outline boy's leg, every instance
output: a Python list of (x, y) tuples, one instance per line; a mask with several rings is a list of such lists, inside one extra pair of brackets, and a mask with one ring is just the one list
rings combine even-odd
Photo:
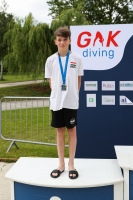
[[(77, 139), (76, 130), (76, 126), (70, 129), (68, 129), (69, 141), (69, 161), (68, 166), (69, 170), (75, 170), (74, 165), (74, 160), (76, 149)], [(74, 174), (72, 175), (71, 176), (75, 177), (73, 176), (77, 176)]]
[(63, 169), (64, 170), (65, 165), (64, 160), (64, 155), (65, 141), (65, 127), (61, 127), (63, 128), (59, 128), (55, 129), (57, 130), (57, 146), (59, 161), (59, 166), (62, 172)]
[[(64, 155), (65, 141), (65, 128), (63, 127), (61, 128), (56, 128), (57, 134), (57, 148), (59, 160), (59, 165), (57, 169), (61, 171), (63, 171), (65, 168)], [(52, 173), (53, 176), (57, 176), (59, 174), (55, 173)]]
[[(59, 159), (59, 164), (58, 168), (55, 169), (57, 169), (61, 171), (61, 172), (63, 171), (65, 167), (64, 160), (64, 151), (65, 141), (64, 143), (65, 137), (65, 130), (64, 126), (65, 128), (63, 113), (63, 109), (62, 109), (58, 111), (52, 111), (52, 119), (51, 126), (55, 128), (56, 128), (57, 136), (57, 148)], [(53, 173), (52, 171), (52, 175), (56, 177), (58, 176), (58, 173)]]

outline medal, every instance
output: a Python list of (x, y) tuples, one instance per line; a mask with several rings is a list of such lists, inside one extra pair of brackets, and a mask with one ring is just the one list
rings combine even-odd
[(69, 49), (68, 52), (66, 56), (66, 59), (64, 71), (63, 72), (63, 68), (61, 58), (59, 53), (58, 51), (58, 56), (60, 68), (62, 79), (63, 84), (61, 85), (61, 89), (62, 91), (66, 91), (67, 90), (66, 79), (67, 69), (69, 57)]
[(61, 90), (64, 91), (66, 91), (67, 87), (67, 85), (63, 84), (61, 86)]

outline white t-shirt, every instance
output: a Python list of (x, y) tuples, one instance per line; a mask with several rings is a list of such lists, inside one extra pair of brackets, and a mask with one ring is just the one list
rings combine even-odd
[[(74, 109), (78, 109), (79, 105), (79, 100), (78, 81), (78, 76), (83, 76), (83, 65), (81, 56), (75, 53), (71, 52), (69, 56), (68, 64), (67, 68), (66, 81), (67, 88), (66, 91), (62, 91), (61, 88), (62, 83), (63, 85), (62, 78), (58, 57), (58, 54), (56, 53), (49, 57), (48, 58), (46, 62), (45, 69), (45, 78), (49, 78), (51, 79), (51, 83), (52, 89), (50, 97), (50, 109), (54, 111), (61, 110), (59, 109), (65, 108)], [(64, 70), (66, 59), (66, 57), (61, 57), (61, 58), (63, 69)]]

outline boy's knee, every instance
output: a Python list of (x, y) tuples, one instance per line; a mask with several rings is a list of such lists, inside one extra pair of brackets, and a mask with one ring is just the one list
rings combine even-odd
[(57, 129), (57, 133), (61, 133), (61, 134), (65, 132), (65, 128), (63, 127), (61, 128), (57, 128), (56, 131)]
[(70, 129), (68, 129), (68, 133), (71, 134), (76, 134), (76, 126)]

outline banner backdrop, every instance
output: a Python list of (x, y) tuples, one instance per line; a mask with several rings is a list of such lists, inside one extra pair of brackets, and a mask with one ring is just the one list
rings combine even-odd
[(79, 103), (77, 131), (78, 139), (76, 155), (77, 158), (116, 158), (114, 149), (114, 145), (133, 145), (133, 24), (121, 25), (99, 25), (77, 26), (71, 26), (70, 28), (72, 33), (71, 42), (71, 49), (72, 51), (81, 55), (83, 60), (84, 68), (84, 75), (82, 78), (82, 86), (81, 86)]

